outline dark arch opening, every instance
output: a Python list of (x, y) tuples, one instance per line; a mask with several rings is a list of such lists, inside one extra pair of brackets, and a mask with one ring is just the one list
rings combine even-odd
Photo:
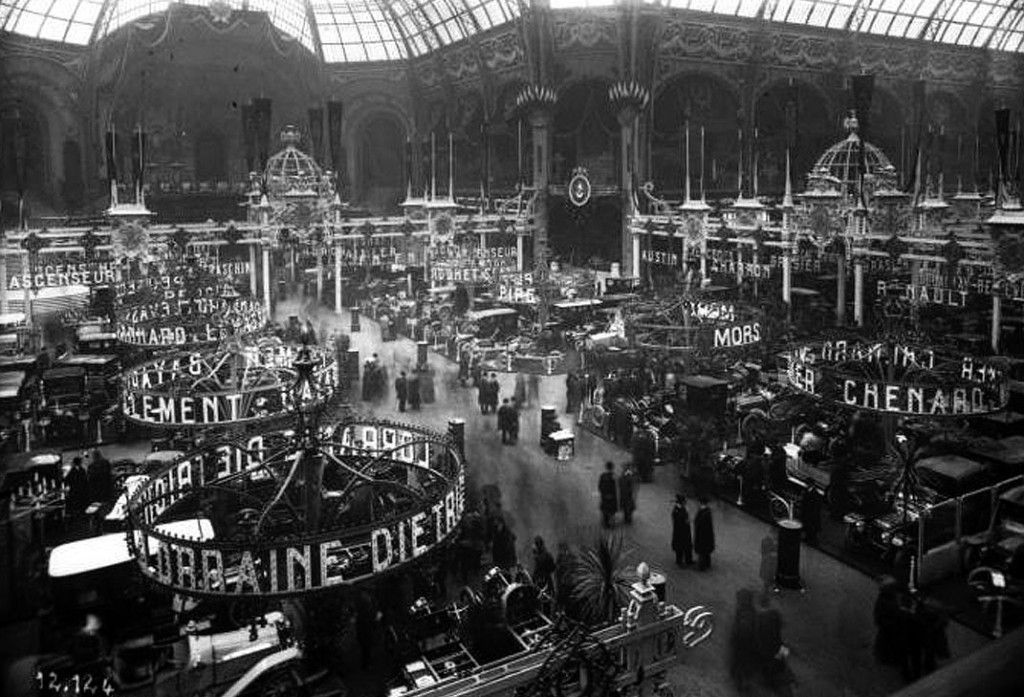
[[(404, 152), (405, 130), (393, 115), (386, 113), (375, 113), (366, 119), (358, 134), (357, 147), (359, 170), (357, 195), (360, 201), (372, 210), (388, 210), (394, 208), (405, 196), (404, 169)], [(438, 173), (439, 178), (443, 170), (439, 168)]]

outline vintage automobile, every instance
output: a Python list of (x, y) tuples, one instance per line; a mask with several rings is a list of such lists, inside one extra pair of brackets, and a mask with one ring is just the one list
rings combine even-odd
[[(1021, 571), (1011, 564), (1015, 557), (1024, 556), (1024, 484), (1005, 490), (998, 498), (991, 516), (990, 525), (985, 531), (964, 539), (964, 565), (968, 570), (981, 566), (990, 567), (1017, 574)], [(1024, 577), (1017, 580), (1024, 581)]]
[[(956, 455), (940, 455), (921, 459), (914, 464), (916, 483), (912, 489), (901, 491), (899, 486), (894, 486), (889, 510), (879, 515), (871, 516), (856, 512), (847, 513), (843, 518), (846, 525), (846, 540), (851, 546), (871, 548), (890, 558), (898, 549), (918, 543), (918, 521), (923, 515), (928, 517), (925, 545), (929, 547), (942, 540), (953, 539), (955, 524), (953, 515), (937, 517), (932, 514), (932, 509), (943, 502), (976, 491), (995, 482), (995, 474), (990, 466)], [(963, 521), (982, 514), (966, 503), (960, 513)]]

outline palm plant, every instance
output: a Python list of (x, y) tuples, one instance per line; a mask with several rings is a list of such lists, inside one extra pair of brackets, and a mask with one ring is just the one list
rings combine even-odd
[(570, 572), (571, 598), (580, 619), (590, 624), (601, 625), (616, 621), (620, 611), (628, 602), (628, 593), (634, 574), (629, 564), (630, 554), (626, 548), (620, 535), (606, 535), (599, 538), (594, 546), (581, 549)]

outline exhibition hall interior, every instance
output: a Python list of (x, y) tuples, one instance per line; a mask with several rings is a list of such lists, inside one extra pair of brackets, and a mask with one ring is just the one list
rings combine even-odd
[(0, 0), (0, 695), (35, 697), (991, 697), (1020, 694), (1024, 672), (1024, 2), (1006, 0)]

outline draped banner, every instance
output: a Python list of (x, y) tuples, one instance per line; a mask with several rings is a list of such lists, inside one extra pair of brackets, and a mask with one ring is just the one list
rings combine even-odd
[(797, 133), (799, 102), (798, 95), (798, 90), (794, 81), (791, 80), (786, 90), (785, 105), (786, 139), (787, 147), (791, 149), (795, 149), (797, 145)]
[(925, 156), (927, 149), (923, 147), (926, 135), (925, 119), (926, 109), (926, 84), (924, 80), (917, 80), (913, 82), (912, 93), (912, 120), (911, 124), (912, 132), (911, 136), (913, 144), (912, 153), (915, 163), (908, 179), (906, 189), (915, 194), (914, 204), (918, 203), (919, 193), (923, 191), (922, 170), (922, 160)]
[(342, 101), (328, 101), (327, 106), (328, 128), (328, 138), (330, 150), (330, 160), (333, 167), (338, 176), (339, 183), (344, 180), (344, 174), (346, 170), (344, 152), (342, 142), (342, 134), (344, 109)]
[(490, 127), (488, 122), (484, 121), (481, 127), (482, 157), (481, 176), (481, 194), (485, 199), (489, 199), (490, 191)]
[[(312, 152), (310, 153), (317, 162), (324, 162), (323, 152), (322, 148), (323, 142), (323, 124), (324, 110), (319, 107), (313, 107), (308, 109), (308, 115), (311, 141), (310, 145)], [(334, 168), (332, 162), (332, 170)]]
[[(998, 163), (998, 177), (1000, 185), (1004, 185), (1010, 177), (1009, 166), (1010, 140), (1010, 109), (1003, 108), (995, 111), (996, 136)], [(1003, 192), (998, 190), (997, 196), (1001, 196)]]
[[(874, 85), (874, 75), (854, 75), (851, 81), (853, 105), (859, 125), (859, 132), (862, 143), (870, 142), (870, 119)], [(865, 149), (861, 146), (859, 156), (859, 167), (862, 174), (866, 171)]]
[(29, 159), (28, 148), (28, 140), (27, 129), (19, 117), (15, 122), (14, 139), (14, 144), (15, 166), (17, 182), (17, 190), (20, 198), (24, 197), (27, 181), (28, 163)]
[(109, 182), (117, 179), (116, 150), (116, 134), (112, 131), (107, 131), (105, 141), (107, 178)]
[(411, 193), (413, 186), (413, 149), (411, 140), (407, 138), (405, 145), (405, 173), (407, 188)]
[(242, 135), (247, 172), (252, 172), (256, 170), (256, 153), (255, 140), (256, 136), (254, 128), (254, 108), (252, 104), (243, 104), (241, 107), (242, 131)]
[(136, 186), (141, 186), (145, 167), (145, 160), (147, 144), (147, 136), (140, 128), (133, 133), (132, 142), (132, 171), (133, 181)]
[(272, 106), (272, 100), (267, 98), (258, 98), (253, 100), (254, 124), (258, 154), (258, 167), (260, 171), (264, 170), (270, 155), (270, 141)]

